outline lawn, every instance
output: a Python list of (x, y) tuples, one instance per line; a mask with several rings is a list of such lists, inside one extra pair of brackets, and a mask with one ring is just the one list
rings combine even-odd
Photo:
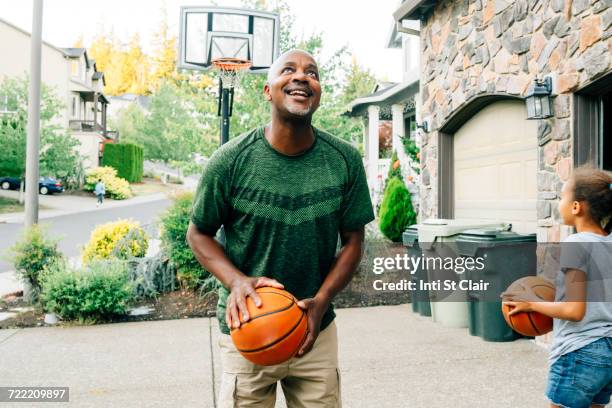
[(5, 213), (20, 212), (24, 210), (24, 206), (21, 204), (19, 204), (18, 200), (12, 199), (13, 198), (0, 197), (0, 213)]
[(135, 196), (148, 195), (158, 193), (168, 193), (185, 188), (180, 184), (176, 184), (172, 183), (164, 184), (160, 181), (156, 179), (148, 178), (143, 178), (143, 183), (134, 183), (130, 184), (131, 189)]

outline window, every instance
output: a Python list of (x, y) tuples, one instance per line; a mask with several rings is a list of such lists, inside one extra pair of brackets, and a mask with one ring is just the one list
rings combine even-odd
[(80, 65), (78, 60), (75, 60), (71, 61), (71, 76), (75, 77), (79, 77), (80, 69)]

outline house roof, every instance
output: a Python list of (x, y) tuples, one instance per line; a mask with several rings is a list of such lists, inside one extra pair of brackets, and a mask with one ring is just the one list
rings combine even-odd
[(405, 0), (400, 6), (393, 14), (393, 17), (396, 22), (401, 23), (402, 20), (420, 20), (424, 18), (432, 10), (436, 3), (436, 0)]
[(419, 92), (419, 79), (401, 83), (377, 90), (370, 94), (353, 100), (344, 114), (348, 116), (359, 116), (364, 115), (367, 110), (368, 106), (374, 105), (379, 106), (389, 106), (393, 104), (403, 102), (414, 97), (415, 94)]
[(95, 71), (92, 76), (93, 81), (94, 80), (97, 80), (102, 79), (103, 84), (106, 85), (104, 73), (99, 71)]
[(139, 95), (131, 93), (126, 93), (120, 95), (112, 96), (109, 98), (111, 101), (115, 100), (122, 101), (126, 101), (136, 103), (141, 107), (148, 110), (150, 103), (150, 97), (143, 95)]
[[(31, 37), (31, 33), (23, 29), (8, 21), (1, 18), (0, 17), (0, 22), (26, 35)], [(60, 48), (53, 45), (43, 40), (42, 43), (46, 46), (50, 48), (55, 50), (64, 55), (66, 55), (64, 51)]]
[(80, 58), (84, 53), (87, 68), (90, 68), (92, 62), (88, 57), (87, 52), (85, 48), (61, 48), (61, 49), (67, 57), (72, 58)]

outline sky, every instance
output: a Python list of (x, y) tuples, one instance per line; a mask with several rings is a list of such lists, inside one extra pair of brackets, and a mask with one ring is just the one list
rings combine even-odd
[[(387, 49), (386, 45), (393, 24), (392, 13), (399, 5), (400, 0), (378, 0), (374, 2), (363, 0), (287, 0), (296, 19), (293, 32), (299, 37), (306, 37), (313, 33), (323, 33), (324, 43), (324, 56), (347, 44), (359, 64), (371, 70), (379, 80), (398, 82), (402, 80), (402, 57), (400, 49)], [(150, 52), (153, 36), (159, 23), (164, 3), (167, 10), (170, 29), (178, 35), (179, 6), (212, 5), (212, 1), (196, 0), (44, 0), (43, 25), (43, 40), (59, 47), (71, 47), (81, 35), (86, 45), (97, 32), (114, 30), (115, 35), (125, 41), (135, 33), (140, 35), (145, 52)], [(0, 17), (26, 30), (31, 32), (33, 0), (0, 0)], [(240, 7), (240, 0), (217, 0), (215, 5)]]

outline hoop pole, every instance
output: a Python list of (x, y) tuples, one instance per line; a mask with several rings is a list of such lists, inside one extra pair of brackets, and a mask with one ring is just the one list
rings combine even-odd
[(229, 141), (229, 120), (230, 92), (228, 88), (223, 88), (221, 95), (221, 108), (222, 112), (221, 123), (221, 145), (222, 145)]

